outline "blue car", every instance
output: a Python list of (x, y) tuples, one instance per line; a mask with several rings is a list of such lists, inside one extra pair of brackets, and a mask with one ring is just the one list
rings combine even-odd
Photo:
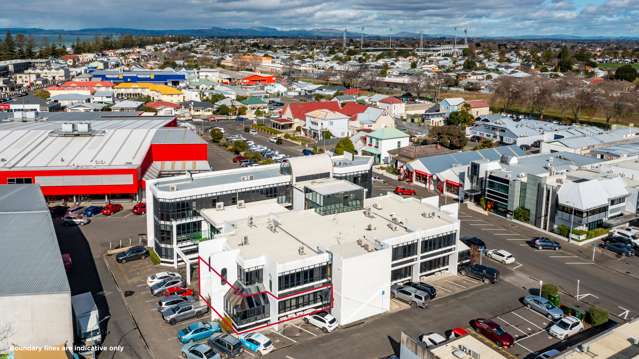
[(86, 207), (83, 212), (86, 217), (92, 217), (95, 215), (100, 214), (103, 208), (102, 206), (88, 206), (90, 207)]
[(270, 339), (264, 335), (260, 333), (248, 333), (250, 334), (241, 335), (239, 339), (243, 347), (252, 352), (257, 353), (261, 355), (265, 355), (271, 352), (274, 348)]
[(184, 328), (179, 331), (177, 337), (180, 342), (184, 344), (192, 341), (196, 341), (203, 340), (208, 338), (215, 333), (222, 331), (218, 323), (213, 323), (195, 322)]

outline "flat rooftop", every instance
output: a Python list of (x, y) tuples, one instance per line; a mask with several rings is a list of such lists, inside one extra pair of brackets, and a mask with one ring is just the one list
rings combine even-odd
[[(254, 216), (255, 210), (247, 207), (244, 217), (233, 212), (229, 217), (238, 219), (231, 222), (235, 228), (230, 232), (219, 236), (227, 239), (227, 244), (231, 249), (240, 249), (240, 255), (247, 259), (267, 255), (280, 264), (315, 255), (327, 250), (347, 257), (364, 254), (370, 251), (356, 243), (359, 239), (372, 250), (380, 243), (419, 230), (426, 230), (457, 223), (457, 219), (450, 217), (433, 206), (415, 198), (404, 198), (390, 193), (386, 195), (365, 200), (364, 209), (355, 211), (323, 216), (313, 210), (291, 211), (257, 217), (253, 217), (249, 224), (249, 217)], [(249, 244), (243, 244), (245, 237)], [(434, 216), (424, 215), (435, 212)], [(300, 253), (300, 246), (305, 249)]]
[(339, 193), (346, 192), (350, 192), (354, 191), (363, 190), (363, 188), (351, 182), (344, 180), (339, 180), (327, 178), (327, 179), (312, 180), (308, 181), (298, 182), (296, 184), (297, 187), (305, 187), (324, 196)]
[(59, 134), (63, 122), (53, 121), (23, 122), (0, 122), (0, 170), (35, 169), (69, 169), (101, 167), (133, 167), (141, 164), (155, 138), (156, 132), (170, 122), (172, 118), (155, 118), (140, 117), (133, 119), (114, 119), (107, 121), (87, 121), (91, 127), (91, 135), (65, 136)]
[(222, 191), (224, 186), (232, 186), (243, 182), (270, 179), (276, 179), (283, 176), (290, 182), (290, 175), (281, 174), (280, 164), (272, 164), (270, 165), (265, 165), (220, 171), (215, 171), (196, 174), (189, 176), (187, 175), (161, 179), (156, 184), (157, 189), (163, 191), (173, 191), (172, 186), (178, 191), (220, 186), (219, 190)]
[(604, 358), (627, 359), (631, 359), (639, 357), (639, 347), (630, 343), (631, 338), (639, 338), (639, 320), (635, 319), (634, 321), (624, 324), (588, 341), (589, 349), (587, 353), (574, 349), (557, 357), (559, 359), (581, 359)]
[(38, 185), (2, 185), (0, 189), (0, 227), (2, 231), (0, 238), (0, 263), (2, 263), (2, 274), (0, 278), (0, 296), (41, 294), (58, 293), (71, 293), (61, 257), (60, 250), (48, 207)]

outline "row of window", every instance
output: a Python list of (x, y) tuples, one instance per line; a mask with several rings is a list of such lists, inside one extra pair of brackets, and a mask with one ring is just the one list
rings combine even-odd
[(401, 268), (392, 270), (391, 273), (391, 281), (395, 281), (409, 278), (408, 279), (412, 278), (413, 266), (408, 266)]
[(413, 256), (417, 255), (417, 251), (418, 245), (416, 241), (405, 244), (397, 245), (393, 246), (392, 251), (392, 260), (394, 261)]
[(8, 178), (7, 181), (8, 184), (31, 184), (33, 183), (33, 179), (31, 178)]
[(420, 273), (430, 272), (431, 271), (441, 269), (445, 269), (449, 264), (450, 257), (449, 255), (437, 258), (420, 263)]
[[(434, 237), (426, 238), (421, 241), (421, 254), (434, 251), (454, 245), (456, 240), (456, 232), (452, 232)], [(410, 257), (417, 255), (418, 244), (415, 240), (414, 242), (407, 243), (393, 246), (392, 251), (392, 260), (395, 261)]]
[(278, 304), (279, 313), (281, 314), (290, 312), (299, 309), (319, 304), (324, 305), (330, 305), (330, 289), (328, 288), (310, 293), (287, 299), (279, 301)]
[(280, 291), (311, 283), (317, 282), (331, 277), (331, 267), (330, 263), (324, 263), (318, 265), (300, 270), (282, 273), (278, 278), (278, 287)]
[(263, 282), (263, 267), (258, 267), (245, 269), (238, 264), (238, 277), (241, 282), (247, 286), (254, 284)]
[(558, 211), (563, 212), (569, 215), (580, 218), (584, 218), (608, 212), (608, 206), (605, 206), (592, 209), (586, 211), (582, 211), (574, 208), (563, 205), (559, 205), (557, 209)]

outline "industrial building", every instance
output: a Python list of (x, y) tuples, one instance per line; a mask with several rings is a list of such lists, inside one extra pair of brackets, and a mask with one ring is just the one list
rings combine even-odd
[(44, 117), (37, 117), (28, 122), (11, 120), (10, 116), (0, 123), (0, 184), (39, 184), (44, 195), (50, 198), (64, 198), (76, 201), (85, 197), (102, 198), (107, 201), (114, 198), (142, 198), (145, 180), (187, 172), (210, 171), (207, 159), (207, 143), (189, 129), (176, 127), (176, 119), (172, 117), (141, 117), (134, 114), (89, 112), (84, 113), (51, 113)]
[[(73, 346), (73, 330), (71, 293), (50, 213), (38, 185), (16, 185), (14, 186), (0, 186), (0, 227), (2, 231), (0, 238), (0, 261), (2, 265), (2, 274), (0, 278), (0, 319), (0, 352), (6, 352), (11, 345), (25, 347), (61, 346)], [(9, 334), (5, 339), (4, 334)]]

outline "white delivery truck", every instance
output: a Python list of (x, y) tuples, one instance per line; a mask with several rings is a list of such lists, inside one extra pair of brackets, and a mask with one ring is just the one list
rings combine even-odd
[(75, 328), (77, 336), (80, 340), (80, 345), (87, 347), (96, 346), (100, 345), (102, 339), (99, 325), (100, 323), (98, 309), (91, 292), (84, 293), (72, 296), (72, 303), (74, 318)]

